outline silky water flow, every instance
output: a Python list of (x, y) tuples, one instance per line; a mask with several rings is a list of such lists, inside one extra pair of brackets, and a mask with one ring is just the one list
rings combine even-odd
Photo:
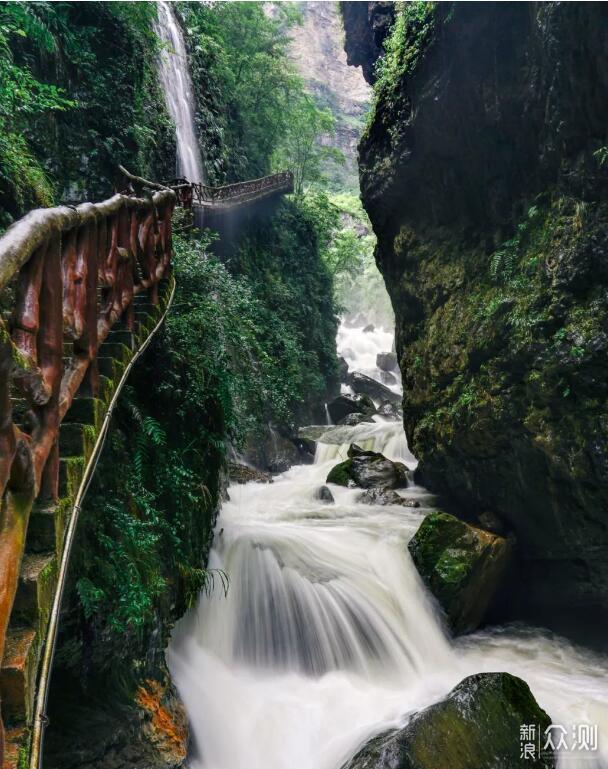
[[(599, 726), (600, 750), (593, 760), (560, 757), (563, 767), (608, 767), (608, 687), (607, 660), (532, 627), (494, 628), (452, 641), (443, 627), (439, 615), (408, 554), (407, 543), (435, 501), (425, 489), (412, 485), (401, 493), (419, 499), (420, 508), (358, 504), (360, 490), (331, 486), (336, 504), (327, 504), (314, 496), (333, 465), (345, 458), (350, 443), (378, 451), (414, 469), (416, 461), (409, 451), (401, 424), (378, 418), (354, 427), (329, 427), (317, 445), (315, 464), (292, 467), (269, 484), (232, 485), (218, 520), (208, 568), (223, 570), (230, 580), (227, 594), (218, 583), (178, 625), (167, 653), (169, 667), (188, 712), (193, 735), (189, 769), (339, 769), (370, 736), (405, 722), (412, 712), (436, 702), (467, 675), (485, 671), (507, 671), (526, 679), (539, 703), (557, 723), (568, 727), (585, 721)], [(343, 322), (338, 333), (338, 347), (351, 368), (381, 380), (375, 356), (392, 348), (393, 334), (380, 328), (371, 331)]]

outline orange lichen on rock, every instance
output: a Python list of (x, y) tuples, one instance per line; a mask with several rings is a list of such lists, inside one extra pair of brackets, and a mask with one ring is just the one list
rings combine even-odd
[(189, 733), (185, 711), (180, 701), (161, 683), (148, 678), (143, 685), (138, 688), (135, 698), (136, 703), (150, 717), (143, 730), (147, 732), (150, 741), (158, 750), (166, 760), (173, 762), (175, 766), (179, 766), (186, 759)]

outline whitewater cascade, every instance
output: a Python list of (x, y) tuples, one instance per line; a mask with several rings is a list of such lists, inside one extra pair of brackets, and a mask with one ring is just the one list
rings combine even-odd
[[(485, 671), (507, 671), (522, 677), (556, 723), (568, 727), (585, 722), (600, 725), (600, 753), (595, 760), (559, 759), (562, 767), (608, 767), (608, 682), (606, 660), (576, 648), (565, 641), (530, 627), (494, 628), (453, 641), (446, 634), (435, 607), (410, 558), (406, 544), (435, 500), (425, 489), (412, 485), (401, 493), (422, 503), (419, 508), (368, 505), (356, 502), (361, 490), (332, 486), (335, 504), (326, 504), (314, 495), (333, 465), (345, 457), (349, 444), (355, 442), (414, 468), (416, 460), (409, 451), (401, 424), (376, 418), (375, 422), (349, 427), (329, 427), (318, 444), (315, 465), (292, 467), (269, 484), (232, 485), (219, 517), (209, 567), (224, 570), (230, 579), (227, 595), (220, 585), (178, 624), (166, 658), (189, 715), (195, 744), (188, 767), (201, 769), (338, 769), (371, 735), (405, 722), (409, 714), (438, 700), (467, 675)], [(391, 350), (392, 334), (381, 329), (369, 332), (343, 323), (338, 336), (339, 348), (351, 367), (380, 379), (375, 354)]]
[(167, 107), (176, 128), (177, 150), (177, 175), (193, 182), (202, 183), (206, 181), (199, 143), (196, 135), (193, 108), (195, 102), (193, 89), (188, 67), (186, 50), (183, 35), (170, 3), (166, 0), (160, 0), (157, 4), (158, 16), (156, 26), (156, 32), (163, 44), (159, 59), (159, 75)]

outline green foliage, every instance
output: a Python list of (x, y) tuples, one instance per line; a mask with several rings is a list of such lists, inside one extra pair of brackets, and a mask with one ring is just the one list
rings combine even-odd
[(531, 206), (528, 210), (526, 219), (517, 224), (515, 235), (503, 243), (492, 255), (490, 261), (490, 273), (493, 278), (498, 281), (507, 281), (515, 276), (519, 263), (519, 259), (522, 249), (529, 239), (530, 233), (535, 222), (539, 220), (540, 213), (537, 206)]
[(608, 162), (608, 147), (602, 146), (593, 153), (593, 155), (596, 159), (599, 166), (604, 167)]
[(273, 165), (276, 170), (288, 168), (294, 172), (294, 192), (298, 197), (304, 194), (306, 184), (317, 184), (326, 181), (324, 171), (329, 160), (344, 164), (344, 157), (340, 150), (321, 141), (335, 135), (335, 120), (330, 111), (318, 109), (313, 98), (306, 94), (297, 94), (292, 100), (287, 130), (273, 156)]
[(215, 184), (261, 176), (288, 167), (294, 171), (296, 195), (301, 195), (311, 183), (324, 183), (327, 169), (344, 163), (343, 155), (326, 141), (335, 133), (335, 121), (330, 111), (320, 106), (304, 89), (304, 84), (288, 57), (289, 28), (301, 20), (296, 7), (289, 4), (275, 4), (273, 14), (266, 13), (263, 3), (190, 3), (180, 6), (184, 21), (194, 88), (197, 96), (197, 125), (210, 179)]
[(190, 53), (192, 76), (198, 104), (198, 123), (211, 179), (216, 182), (233, 181), (262, 176), (270, 172), (270, 159), (289, 128), (293, 98), (302, 94), (302, 83), (287, 59), (288, 27), (297, 20), (288, 4), (277, 6), (278, 17), (270, 18), (261, 3), (220, 3), (216, 4), (186, 3), (178, 8), (184, 19)]
[(29, 39), (47, 53), (55, 50), (55, 40), (31, 7), (21, 3), (5, 3), (0, 6), (0, 204), (12, 210), (20, 210), (30, 205), (50, 205), (53, 199), (53, 191), (41, 163), (34, 157), (25, 135), (29, 122), (39, 116), (46, 116), (53, 112), (71, 108), (75, 103), (64, 97), (62, 90), (53, 85), (42, 82), (35, 77), (27, 65), (16, 63), (12, 47), (21, 44), (24, 38)]
[(111, 193), (119, 161), (141, 174), (162, 177), (171, 174), (173, 166), (173, 131), (165, 111), (156, 76), (157, 40), (151, 26), (157, 12), (153, 3), (106, 2), (76, 3), (31, 3), (11, 2), (0, 5), (0, 208), (5, 210), (4, 220), (17, 216), (34, 205), (49, 205), (59, 199), (100, 199)]
[(203, 408), (210, 397), (221, 402), (225, 429), (231, 440), (238, 443), (247, 432), (268, 421), (289, 426), (307, 411), (307, 404), (325, 396), (336, 375), (335, 349), (334, 344), (336, 324), (333, 312), (331, 280), (319, 258), (316, 232), (306, 211), (285, 201), (272, 219), (257, 221), (227, 266), (206, 254), (204, 245), (195, 240), (175, 239), (175, 265), (180, 292), (178, 313), (173, 313), (168, 323), (169, 344), (193, 363), (193, 370), (186, 387), (171, 382), (170, 388), (180, 387), (180, 402)]
[(300, 203), (314, 223), (323, 260), (333, 278), (335, 303), (338, 311), (354, 318), (364, 307), (368, 321), (389, 328), (395, 323), (393, 313), (383, 280), (375, 264), (374, 251), (376, 241), (368, 218), (358, 197), (350, 193), (330, 194), (318, 190), (308, 194)]
[[(377, 78), (374, 88), (377, 103), (381, 102), (393, 107), (400, 93), (402, 81), (413, 72), (432, 38), (434, 26), (435, 3), (424, 0), (413, 0), (409, 2), (396, 2), (396, 19), (384, 44), (385, 54), (377, 60), (376, 73)], [(373, 111), (370, 115), (370, 122), (373, 121)]]

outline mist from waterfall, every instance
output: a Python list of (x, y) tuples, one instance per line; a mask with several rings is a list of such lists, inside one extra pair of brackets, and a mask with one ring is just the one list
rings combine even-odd
[(165, 0), (158, 0), (157, 4), (158, 16), (156, 26), (156, 32), (163, 44), (159, 59), (159, 76), (167, 108), (176, 128), (177, 156), (177, 176), (186, 178), (190, 181), (204, 183), (206, 180), (200, 147), (195, 128), (193, 105), (195, 104), (194, 93), (189, 72), (186, 49), (183, 35), (170, 3)]
[[(361, 490), (330, 485), (335, 502), (327, 505), (315, 495), (333, 465), (342, 460), (352, 442), (416, 467), (400, 422), (379, 418), (353, 427), (329, 426), (319, 440), (314, 465), (295, 466), (269, 484), (233, 485), (218, 520), (209, 567), (223, 570), (230, 580), (227, 595), (218, 583), (177, 626), (166, 659), (189, 714), (194, 742), (188, 767), (198, 769), (339, 769), (366, 739), (379, 732), (404, 723), (411, 713), (440, 699), (467, 675), (485, 671), (508, 671), (525, 679), (541, 705), (558, 724), (597, 723), (601, 731), (598, 761), (560, 759), (561, 767), (595, 769), (608, 766), (608, 683), (605, 660), (535, 628), (513, 627), (490, 629), (454, 641), (448, 635), (434, 601), (420, 579), (406, 545), (436, 501), (428, 491), (414, 484), (400, 493), (421, 503), (419, 508), (369, 505), (358, 502)], [(376, 353), (390, 350), (393, 334), (380, 328), (364, 332), (364, 325), (343, 324), (338, 335), (339, 350), (351, 367), (382, 378), (375, 364)]]

